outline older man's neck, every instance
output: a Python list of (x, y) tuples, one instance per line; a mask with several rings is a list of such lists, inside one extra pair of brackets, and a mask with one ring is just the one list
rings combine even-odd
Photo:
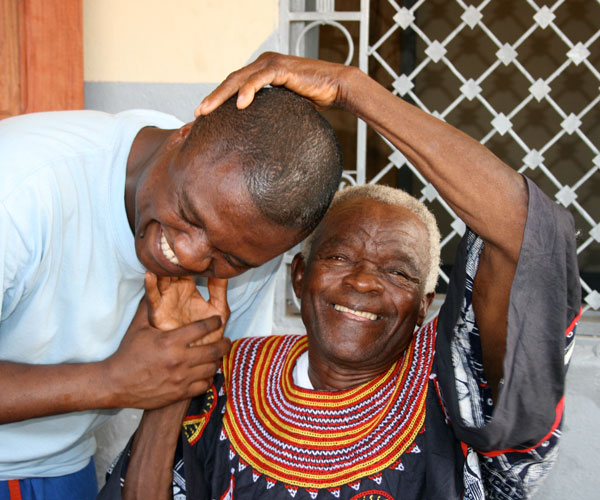
[(371, 381), (388, 370), (389, 366), (373, 368), (360, 368), (349, 366), (341, 366), (328, 362), (323, 362), (315, 357), (311, 357), (309, 351), (309, 361), (308, 374), (311, 382), (315, 390), (328, 391), (338, 391), (351, 389)]

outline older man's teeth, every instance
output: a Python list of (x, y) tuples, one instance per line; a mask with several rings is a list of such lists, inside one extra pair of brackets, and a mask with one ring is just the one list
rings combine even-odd
[(162, 233), (161, 238), (161, 249), (165, 257), (172, 263), (176, 265), (180, 265), (180, 263), (175, 254), (168, 243), (164, 234), (165, 233)]
[(375, 320), (379, 317), (377, 315), (369, 312), (361, 311), (354, 310), (347, 307), (341, 305), (335, 304), (334, 309), (340, 312), (344, 312), (348, 313), (371, 320)]

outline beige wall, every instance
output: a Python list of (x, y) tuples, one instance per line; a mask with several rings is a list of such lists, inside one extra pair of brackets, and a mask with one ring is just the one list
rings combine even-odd
[(278, 28), (278, 0), (173, 0), (169, 2), (162, 0), (83, 0), (84, 28), (84, 80), (90, 82), (167, 82), (171, 83), (214, 82), (222, 80), (228, 73), (244, 64), (256, 49)]

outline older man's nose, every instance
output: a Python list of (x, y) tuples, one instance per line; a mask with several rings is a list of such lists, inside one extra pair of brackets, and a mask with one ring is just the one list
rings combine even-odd
[(344, 277), (343, 282), (345, 285), (350, 286), (359, 292), (364, 293), (375, 293), (380, 294), (383, 290), (383, 285), (381, 282), (381, 277), (377, 268), (369, 263), (358, 263), (351, 272)]

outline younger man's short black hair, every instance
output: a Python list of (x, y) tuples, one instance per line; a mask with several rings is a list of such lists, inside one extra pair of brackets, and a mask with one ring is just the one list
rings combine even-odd
[(242, 166), (247, 187), (252, 199), (262, 214), (271, 220), (285, 227), (296, 228), (303, 234), (308, 234), (318, 223), (324, 215), (339, 184), (343, 168), (340, 148), (334, 133), (326, 119), (304, 98), (284, 88), (266, 88), (257, 92), (251, 105), (242, 111), (236, 108), (237, 95), (231, 98), (210, 114), (197, 119), (181, 151), (207, 155), (205, 159), (218, 161), (233, 156)]

